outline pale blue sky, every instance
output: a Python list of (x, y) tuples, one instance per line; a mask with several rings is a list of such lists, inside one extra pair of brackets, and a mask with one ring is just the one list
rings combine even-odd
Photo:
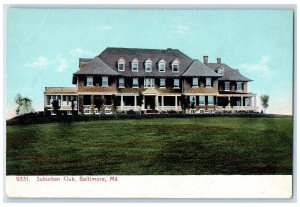
[(93, 57), (100, 53), (107, 47), (160, 48), (158, 49), (177, 48), (192, 58), (202, 60), (203, 55), (208, 55), (210, 62), (216, 62), (216, 57), (221, 57), (223, 62), (234, 68), (239, 69), (242, 74), (255, 81), (250, 83), (249, 91), (258, 94), (258, 105), (260, 94), (270, 94), (270, 102), (269, 113), (292, 114), (293, 66), (293, 12), (286, 10), (172, 10), (107, 10), (55, 9), (8, 9), (7, 14), (6, 45), (6, 99), (8, 107), (7, 117), (11, 117), (15, 111), (14, 98), (18, 92), (32, 99), (36, 110), (43, 110), (43, 92), (45, 86), (72, 86), (72, 73), (78, 70), (78, 57)]

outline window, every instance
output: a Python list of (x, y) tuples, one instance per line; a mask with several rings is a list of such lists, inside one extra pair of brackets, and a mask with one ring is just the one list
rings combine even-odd
[(102, 87), (108, 87), (108, 77), (107, 76), (103, 76), (102, 79)]
[(243, 83), (241, 82), (237, 82), (237, 91), (242, 91), (243, 89)]
[(51, 96), (47, 95), (47, 105), (51, 105)]
[(88, 76), (87, 79), (87, 86), (93, 86), (93, 77), (92, 76)]
[(165, 87), (165, 80), (166, 79), (162, 78), (160, 80), (160, 87)]
[(94, 113), (98, 115), (99, 113), (99, 112), (98, 108), (94, 108)]
[(179, 72), (179, 62), (176, 58), (173, 62), (172, 60), (172, 72), (176, 72), (175, 73)]
[(118, 71), (125, 71), (125, 60), (122, 58), (121, 57), (118, 61)]
[(124, 82), (124, 78), (119, 78), (119, 88), (124, 88), (125, 86)]
[(153, 78), (145, 78), (144, 81), (144, 87), (147, 88), (153, 88), (154, 86), (154, 82), (155, 82)]
[(85, 108), (84, 110), (84, 114), (91, 114), (91, 112), (90, 108)]
[(166, 63), (163, 62), (159, 63), (159, 72), (165, 72), (165, 64)]
[(230, 82), (225, 82), (225, 91), (229, 91), (230, 89)]
[(131, 67), (132, 65), (132, 71), (137, 72), (138, 70), (138, 63), (132, 63)]
[(208, 96), (208, 105), (213, 105), (214, 103), (214, 97), (212, 96)]
[(190, 102), (191, 106), (193, 103), (195, 107), (196, 103), (196, 96), (190, 96)]
[(206, 78), (206, 87), (211, 87), (211, 78)]
[(198, 87), (198, 78), (193, 78), (193, 85), (192, 83), (193, 87)]
[(132, 79), (133, 81), (132, 87), (135, 88), (139, 88), (138, 78), (134, 78)]
[(205, 105), (205, 96), (199, 96), (199, 101), (200, 105)]
[(174, 79), (174, 88), (179, 88), (179, 79)]
[(177, 64), (173, 64), (172, 67), (172, 71), (175, 72), (179, 72), (179, 65)]
[(151, 72), (152, 70), (152, 63), (146, 63), (145, 66), (145, 71), (147, 72)]
[(221, 68), (217, 70), (217, 73), (220, 75), (224, 75), (224, 70)]

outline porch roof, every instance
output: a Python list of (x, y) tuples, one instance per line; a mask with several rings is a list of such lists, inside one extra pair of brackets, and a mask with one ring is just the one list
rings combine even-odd
[(76, 95), (77, 93), (77, 88), (75, 87), (45, 87), (45, 94), (69, 94)]

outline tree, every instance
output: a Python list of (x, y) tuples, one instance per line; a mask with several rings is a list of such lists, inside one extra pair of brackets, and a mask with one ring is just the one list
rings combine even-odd
[(268, 105), (269, 100), (269, 96), (267, 95), (263, 95), (260, 97), (261, 103), (264, 109), (264, 113), (266, 113), (266, 109), (268, 108), (269, 104)]
[(59, 102), (56, 98), (55, 100), (53, 100), (51, 104), (52, 104), (52, 108), (57, 116), (58, 114), (58, 112), (60, 108)]
[(19, 94), (18, 93), (15, 99), (15, 101), (18, 106), (16, 110), (16, 114), (18, 115), (22, 115), (34, 112), (33, 108), (32, 107), (32, 100), (26, 97), (24, 97)]
[(120, 105), (120, 101), (119, 100), (114, 93), (112, 96), (112, 108), (115, 113), (117, 109), (117, 106)]
[(186, 113), (186, 108), (187, 110), (190, 106), (190, 105), (189, 101), (186, 95), (182, 94), (180, 98), (181, 104), (181, 106), (183, 113)]
[(140, 115), (141, 113), (141, 108), (144, 103), (143, 99), (144, 101), (144, 97), (143, 93), (139, 92), (139, 96), (137, 98), (137, 104), (140, 108)]

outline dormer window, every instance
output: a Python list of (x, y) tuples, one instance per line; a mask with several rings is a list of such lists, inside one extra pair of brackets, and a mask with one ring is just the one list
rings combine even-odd
[(164, 59), (162, 59), (158, 62), (158, 66), (159, 72), (165, 72), (165, 67), (166, 63)]
[(219, 68), (217, 71), (218, 74), (223, 76), (224, 74), (224, 72), (223, 68)]
[(135, 58), (134, 58), (131, 63), (131, 70), (134, 72), (138, 72), (138, 60)]
[(176, 58), (173, 62), (172, 60), (172, 72), (177, 73), (179, 72), (179, 62)]
[(125, 71), (125, 60), (122, 58), (121, 57), (118, 61), (118, 71)]
[(179, 72), (179, 65), (178, 64), (174, 64), (173, 66), (172, 64), (172, 72)]
[(148, 58), (145, 62), (145, 71), (148, 72), (152, 72), (152, 61), (149, 59)]

